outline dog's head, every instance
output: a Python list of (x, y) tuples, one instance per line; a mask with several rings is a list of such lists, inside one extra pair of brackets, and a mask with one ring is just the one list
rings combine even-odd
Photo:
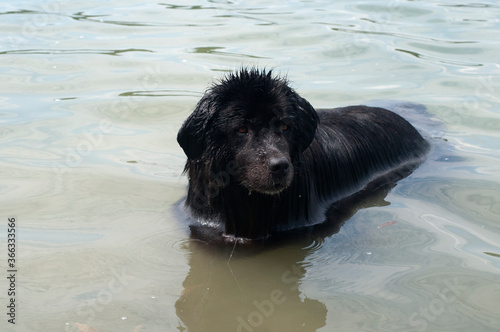
[(256, 69), (243, 69), (239, 72), (231, 74), (209, 89), (198, 103), (194, 111), (184, 123), (177, 136), (178, 142), (188, 157), (188, 168), (191, 161), (210, 164), (210, 178), (216, 176), (221, 172), (225, 172), (240, 185), (245, 187), (249, 190), (269, 194), (275, 194), (290, 186), (294, 175), (293, 163), (310, 144), (314, 138), (318, 120), (317, 113), (309, 103), (290, 88), (284, 78), (273, 76), (271, 71), (260, 71)]

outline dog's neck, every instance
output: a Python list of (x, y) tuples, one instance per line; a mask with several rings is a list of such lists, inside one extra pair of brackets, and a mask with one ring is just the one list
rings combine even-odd
[[(293, 228), (298, 221), (308, 221), (312, 222), (321, 215), (316, 213), (320, 208), (315, 211), (309, 211), (309, 203), (313, 197), (308, 197), (308, 193), (298, 193), (296, 188), (305, 186), (298, 186), (286, 189), (280, 193), (272, 195), (249, 190), (232, 180), (226, 187), (212, 187), (213, 189), (207, 192), (196, 192), (193, 185), (189, 187), (186, 203), (193, 213), (195, 218), (200, 218), (211, 221), (213, 225), (219, 225), (224, 235), (250, 239), (264, 239), (268, 237), (274, 232)], [(210, 183), (203, 179), (189, 179), (195, 183)], [(307, 180), (302, 175), (300, 180)]]
[(280, 195), (269, 195), (256, 192), (251, 192), (246, 188), (239, 186), (234, 186), (235, 188), (225, 188), (221, 191), (220, 200), (220, 206), (216, 207), (221, 213), (220, 217), (224, 219), (225, 229), (224, 231), (225, 235), (234, 236), (238, 238), (261, 239), (269, 236), (277, 224), (284, 219), (282, 215), (275, 215), (276, 207), (280, 199)]

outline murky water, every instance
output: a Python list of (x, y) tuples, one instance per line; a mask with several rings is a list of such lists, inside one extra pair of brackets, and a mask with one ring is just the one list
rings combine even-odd
[[(148, 1), (25, 1), (3, 2), (0, 7), (0, 205), (2, 256), (2, 331), (401, 331), (492, 331), (500, 329), (500, 83), (499, 51), (500, 6), (493, 0), (476, 3), (449, 1), (255, 1), (243, 3), (223, 1), (160, 3)], [(250, 252), (238, 247), (223, 250), (192, 240), (171, 206), (184, 195), (187, 180), (181, 175), (185, 158), (175, 139), (178, 129), (212, 79), (243, 65), (265, 66), (287, 74), (297, 91), (318, 108), (358, 104), (379, 100), (402, 100), (425, 104), (430, 114), (444, 125), (442, 130), (430, 133), (438, 147), (426, 163), (387, 194), (368, 200), (338, 231)], [(8, 218), (16, 218), (15, 296), (8, 295), (7, 248)], [(8, 322), (9, 302), (15, 300), (15, 325)]]

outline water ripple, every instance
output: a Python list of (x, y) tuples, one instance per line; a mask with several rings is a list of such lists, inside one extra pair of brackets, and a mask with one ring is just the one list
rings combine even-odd
[(31, 55), (35, 54), (46, 55), (71, 54), (96, 54), (118, 56), (127, 53), (137, 52), (150, 53), (154, 53), (154, 51), (145, 49), (136, 49), (131, 48), (131, 49), (110, 50), (100, 49), (71, 49), (67, 50), (61, 49), (35, 49), (13, 50), (0, 52), (0, 54), (27, 54)]

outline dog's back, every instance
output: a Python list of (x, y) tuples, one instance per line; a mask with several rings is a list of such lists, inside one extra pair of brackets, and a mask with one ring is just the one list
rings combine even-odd
[[(348, 107), (318, 111), (320, 122), (317, 129), (315, 139), (304, 153), (306, 156), (305, 160), (310, 161), (314, 170), (311, 175), (322, 178), (316, 182), (321, 185), (320, 191), (323, 196), (332, 191), (332, 187), (337, 187), (333, 191), (337, 195), (343, 196), (347, 193), (369, 182), (380, 174), (386, 173), (405, 164), (418, 164), (426, 154), (429, 148), (429, 144), (411, 124), (399, 115), (382, 108), (363, 106), (350, 106)], [(317, 156), (322, 153), (322, 157)]]

